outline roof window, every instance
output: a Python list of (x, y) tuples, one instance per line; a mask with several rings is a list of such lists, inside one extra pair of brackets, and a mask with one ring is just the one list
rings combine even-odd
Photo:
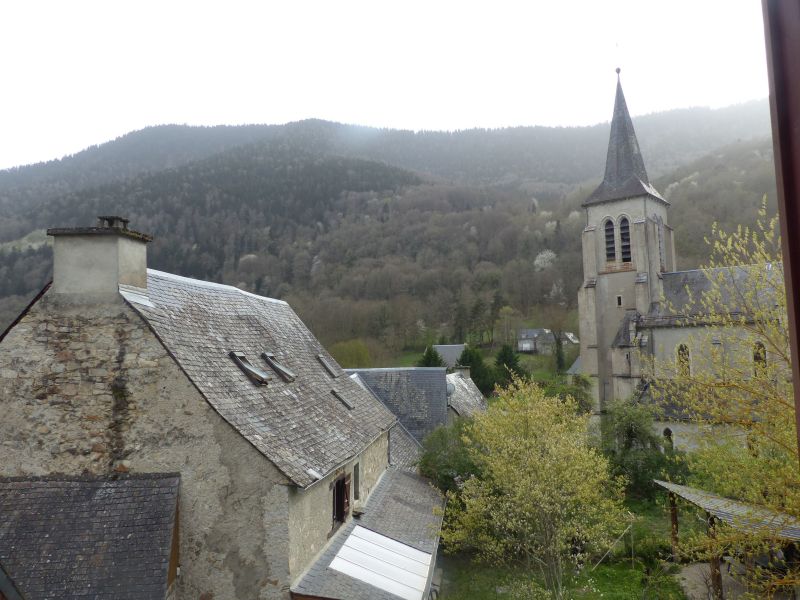
[(244, 354), (240, 352), (231, 351), (229, 355), (231, 358), (239, 367), (252, 381), (258, 385), (264, 385), (272, 380), (272, 376), (268, 373), (252, 365)]
[(337, 399), (345, 406), (350, 410), (354, 409), (354, 405), (341, 395), (340, 393), (335, 390), (331, 390), (332, 395)]
[(265, 352), (260, 355), (278, 375), (286, 382), (293, 382), (296, 378), (296, 374), (285, 366), (276, 360), (274, 353), (269, 352)]
[(339, 377), (340, 373), (327, 359), (324, 355), (318, 353), (317, 357), (321, 364), (322, 364), (332, 377), (336, 378)]

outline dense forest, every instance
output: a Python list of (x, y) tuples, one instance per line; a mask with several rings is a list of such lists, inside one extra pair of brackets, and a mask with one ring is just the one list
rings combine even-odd
[[(306, 121), (282, 126), (193, 128), (180, 126), (153, 127), (57, 161), (0, 172), (0, 331), (50, 277), (51, 253), (43, 232), (46, 227), (91, 224), (97, 214), (121, 214), (131, 219), (132, 227), (156, 236), (149, 249), (149, 265), (162, 270), (233, 284), (258, 293), (287, 299), (326, 344), (361, 338), (372, 348), (398, 352), (437, 339), (489, 341), (500, 313), (528, 323), (548, 318), (542, 306), (572, 307), (581, 277), (580, 232), (585, 224), (580, 204), (602, 175), (608, 124), (584, 128), (533, 128), (413, 133)], [(763, 194), (775, 201), (767, 103), (755, 103), (719, 110), (693, 109), (646, 116), (634, 122), (655, 185), (673, 204), (670, 219), (675, 230), (679, 267), (695, 267), (706, 255), (702, 239), (714, 220), (726, 224), (752, 221)]]

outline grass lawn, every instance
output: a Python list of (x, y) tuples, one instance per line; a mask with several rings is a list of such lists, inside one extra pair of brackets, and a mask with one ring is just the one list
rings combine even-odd
[[(571, 583), (568, 597), (577, 600), (600, 598), (619, 600), (647, 599), (652, 600), (681, 600), (685, 598), (676, 579), (662, 569), (672, 567), (661, 562), (655, 557), (668, 555), (670, 547), (670, 515), (662, 497), (661, 502), (642, 500), (627, 500), (626, 507), (637, 516), (632, 529), (635, 559), (631, 564), (630, 535), (624, 536), (607, 559), (593, 571), (590, 563)], [(525, 573), (519, 567), (498, 567), (482, 565), (471, 562), (469, 557), (461, 555), (442, 555), (438, 563), (444, 572), (441, 600), (476, 600), (509, 598), (504, 589), (510, 580), (525, 579)], [(680, 535), (700, 529), (703, 525), (690, 507), (679, 505)], [(664, 567), (650, 567), (656, 574), (646, 573), (645, 557), (650, 565), (664, 564)]]
[[(615, 600), (632, 600), (636, 599), (661, 600), (681, 600), (685, 598), (676, 580), (670, 576), (648, 580), (641, 565), (632, 568), (629, 562), (617, 562), (610, 564), (601, 564), (595, 571), (590, 572), (591, 567), (587, 567), (571, 584), (569, 597), (578, 600), (600, 598)], [(443, 569), (444, 578), (440, 600), (494, 600), (508, 598), (505, 588), (511, 581), (525, 578), (525, 573), (520, 569), (482, 565), (473, 563), (466, 557), (445, 555), (440, 557), (438, 565)]]

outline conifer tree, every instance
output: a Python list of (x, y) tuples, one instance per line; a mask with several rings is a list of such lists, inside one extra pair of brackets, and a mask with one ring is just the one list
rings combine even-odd
[(426, 348), (421, 358), (417, 363), (416, 366), (421, 367), (442, 367), (446, 366), (442, 358), (432, 345)]

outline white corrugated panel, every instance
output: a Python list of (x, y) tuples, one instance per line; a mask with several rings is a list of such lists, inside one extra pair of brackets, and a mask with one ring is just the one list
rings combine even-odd
[(360, 526), (356, 526), (337, 553), (330, 565), (331, 568), (382, 590), (396, 595), (407, 600), (422, 600), (432, 562), (432, 555), (418, 550)]

